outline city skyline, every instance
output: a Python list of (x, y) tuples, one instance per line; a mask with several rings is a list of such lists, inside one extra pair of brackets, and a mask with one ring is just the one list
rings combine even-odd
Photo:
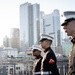
[[(63, 0), (64, 1), (56, 0), (53, 1), (53, 0), (48, 1), (44, 0), (43, 1), (37, 0), (33, 1), (35, 0), (12, 0), (14, 1), (9, 0), (5, 1), (7, 0), (1, 0), (3, 1), (0, 0), (0, 11), (1, 9), (0, 14), (0, 27), (1, 25), (0, 30), (0, 35), (1, 33), (0, 41), (0, 45), (2, 45), (3, 39), (3, 38), (6, 34), (9, 38), (10, 34), (10, 28), (19, 28), (20, 24), (18, 23), (20, 22), (19, 19), (20, 18), (19, 15), (19, 8), (22, 3), (28, 2), (33, 4), (37, 3), (40, 4), (40, 10), (45, 12), (46, 14), (50, 14), (54, 9), (58, 9), (60, 12), (61, 13), (65, 11), (74, 11), (75, 9), (74, 7), (73, 9), (74, 3), (75, 1), (71, 0), (72, 1), (65, 0), (67, 1)], [(71, 5), (72, 3), (72, 7)]]

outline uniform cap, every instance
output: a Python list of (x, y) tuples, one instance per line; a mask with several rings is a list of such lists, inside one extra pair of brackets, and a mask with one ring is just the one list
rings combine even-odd
[(75, 21), (75, 18), (73, 17), (67, 19), (64, 21), (65, 22), (60, 25), (62, 26), (66, 26), (69, 22), (74, 21)]
[(41, 34), (40, 41), (41, 42), (44, 40), (52, 40), (55, 39), (51, 36), (45, 34)]
[(35, 50), (41, 51), (42, 49), (40, 45), (34, 45), (33, 44), (32, 49)]

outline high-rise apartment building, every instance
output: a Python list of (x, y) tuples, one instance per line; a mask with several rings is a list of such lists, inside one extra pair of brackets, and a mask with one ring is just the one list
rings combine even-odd
[(20, 7), (20, 44), (21, 50), (26, 50), (34, 44), (37, 44), (39, 40), (40, 36), (39, 37), (40, 31), (40, 30), (39, 26), (40, 28), (39, 23), (40, 25), (39, 20), (40, 12), (40, 8), (39, 4), (33, 4), (26, 2), (28, 3), (21, 4)]
[(19, 28), (12, 28), (10, 33), (11, 45), (12, 48), (17, 48), (19, 52), (20, 48), (20, 37)]

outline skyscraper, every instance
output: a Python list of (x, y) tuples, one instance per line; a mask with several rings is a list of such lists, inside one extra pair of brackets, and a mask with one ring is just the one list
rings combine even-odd
[(40, 35), (39, 37), (40, 32), (39, 30), (40, 30), (39, 26), (40, 28), (39, 23), (40, 25), (39, 20), (39, 18), (40, 14), (39, 16), (40, 12), (40, 8), (39, 4), (33, 4), (26, 2), (28, 3), (21, 4), (20, 7), (20, 44), (21, 50), (26, 50), (34, 44), (37, 44), (40, 37)]
[(10, 33), (11, 45), (12, 48), (17, 48), (19, 52), (20, 48), (20, 39), (19, 28), (12, 28)]
[(61, 32), (60, 29), (61, 31), (60, 26), (60, 15), (59, 10), (55, 10), (50, 14), (45, 15), (43, 12), (43, 16), (41, 21), (44, 21), (39, 23), (41, 23), (41, 26), (42, 30), (41, 28), (42, 32), (40, 33), (44, 33), (53, 37), (54, 38), (53, 42), (53, 46), (56, 46), (54, 47), (62, 45), (61, 44), (61, 34), (60, 36)]

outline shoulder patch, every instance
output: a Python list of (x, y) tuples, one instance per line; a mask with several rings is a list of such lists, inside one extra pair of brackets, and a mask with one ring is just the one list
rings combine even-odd
[(51, 58), (50, 57), (49, 64), (54, 64), (55, 62), (55, 60), (54, 60)]

